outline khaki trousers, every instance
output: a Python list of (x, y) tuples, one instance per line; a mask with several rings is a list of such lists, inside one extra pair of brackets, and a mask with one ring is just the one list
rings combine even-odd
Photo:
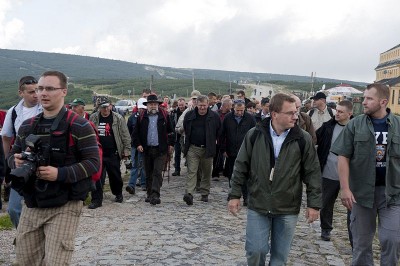
[(48, 265), (70, 265), (75, 243), (75, 237), (78, 226), (79, 220), (83, 205), (83, 201), (70, 201), (63, 206), (52, 208), (28, 208), (24, 205), (17, 230), (16, 247), (16, 253), (18, 265), (27, 265), (31, 266)]
[(210, 183), (211, 178), (213, 161), (213, 157), (205, 158), (206, 148), (197, 147), (193, 145), (190, 145), (187, 155), (188, 171), (187, 179), (186, 184), (186, 193), (189, 193), (193, 195), (196, 186), (197, 174), (199, 167), (202, 174), (200, 184), (200, 191), (201, 195), (209, 195), (210, 189), (211, 184)]

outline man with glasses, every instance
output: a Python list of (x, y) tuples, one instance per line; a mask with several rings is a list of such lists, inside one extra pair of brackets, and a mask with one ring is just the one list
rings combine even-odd
[(269, 265), (286, 265), (294, 234), (302, 200), (303, 182), (307, 187), (306, 191), (307, 197), (307, 207), (305, 215), (308, 222), (311, 223), (319, 218), (319, 210), (321, 206), (321, 190), (320, 169), (316, 152), (309, 134), (302, 130), (296, 125), (297, 111), (294, 98), (281, 92), (273, 96), (270, 102), (271, 117), (265, 119), (247, 133), (237, 155), (231, 180), (228, 208), (232, 214), (237, 215), (240, 208), (240, 198), (242, 194), (242, 186), (247, 183), (249, 192), (248, 199), (246, 238), (246, 253), (248, 265), (265, 265), (267, 253), (271, 253)]
[[(10, 108), (7, 112), (2, 130), (2, 137), (4, 153), (6, 157), (10, 150), (13, 141), (16, 137), (18, 131), (23, 121), (36, 115), (42, 112), (43, 110), (42, 106), (38, 102), (38, 96), (36, 92), (38, 80), (31, 76), (24, 76), (19, 80), (18, 95), (22, 98), (18, 103), (18, 104)], [(17, 193), (14, 189), (11, 189), (8, 207), (8, 211), (11, 220), (15, 228), (17, 229), (22, 209), (22, 196)], [(8, 172), (6, 175), (6, 181), (10, 182)]]
[[(67, 78), (63, 73), (56, 71), (47, 71), (40, 77), (36, 89), (43, 111), (32, 119), (28, 119), (21, 123), (14, 145), (7, 158), (8, 167), (15, 168), (12, 178), (12, 187), (24, 197), (24, 205), (17, 231), (16, 244), (16, 252), (18, 265), (69, 265), (71, 260), (74, 247), (75, 237), (83, 204), (92, 186), (91, 176), (100, 169), (100, 161), (98, 147), (95, 133), (89, 121), (64, 108), (64, 99), (67, 94)], [(37, 148), (36, 154), (42, 158), (42, 164), (38, 165), (35, 171), (27, 172), (27, 178), (16, 173), (23, 169), (20, 173), (26, 173), (28, 161), (24, 159), (22, 152), (26, 151), (29, 137)], [(70, 134), (60, 134), (60, 132), (70, 132)]]

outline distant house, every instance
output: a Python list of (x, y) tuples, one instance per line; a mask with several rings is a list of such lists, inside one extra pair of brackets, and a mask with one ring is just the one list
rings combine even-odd
[(380, 58), (379, 65), (375, 68), (376, 74), (376, 82), (388, 85), (390, 89), (390, 98), (388, 106), (394, 113), (400, 114), (400, 44), (392, 48), (387, 51), (380, 54)]

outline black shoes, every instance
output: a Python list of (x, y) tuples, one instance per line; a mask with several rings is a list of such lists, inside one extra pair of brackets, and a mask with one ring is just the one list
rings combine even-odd
[(326, 230), (322, 230), (321, 233), (321, 239), (325, 241), (330, 241), (331, 238), (330, 231)]
[(202, 195), (201, 197), (201, 201), (206, 202), (208, 202), (208, 195)]
[(160, 204), (161, 202), (160, 198), (158, 197), (152, 197), (150, 200), (150, 204), (153, 205)]
[(188, 193), (184, 195), (183, 199), (186, 203), (188, 205), (193, 205), (193, 198), (192, 194)]
[(126, 188), (126, 191), (130, 194), (134, 195), (135, 193), (135, 188), (131, 186), (128, 185)]
[(88, 207), (90, 209), (95, 209), (102, 206), (102, 203), (100, 202), (94, 201), (90, 203)]
[(123, 196), (121, 193), (119, 196), (118, 194), (115, 198), (115, 202), (122, 203), (123, 201)]
[(176, 171), (172, 173), (172, 176), (180, 176), (180, 171)]
[(145, 203), (146, 201), (147, 203), (151, 201), (151, 199), (148, 195), (145, 199)]
[(248, 206), (248, 202), (247, 198), (245, 199), (243, 199), (243, 206)]

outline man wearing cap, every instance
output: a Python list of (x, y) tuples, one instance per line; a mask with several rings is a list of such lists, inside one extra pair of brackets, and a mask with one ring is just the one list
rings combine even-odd
[[(39, 103), (36, 91), (38, 80), (31, 76), (25, 76), (20, 79), (19, 83), (18, 94), (22, 98), (17, 105), (10, 108), (7, 112), (2, 130), (2, 137), (4, 153), (6, 156), (9, 152), (11, 147), (12, 141), (16, 136), (19, 129), (23, 121), (40, 113), (44, 110)], [(8, 207), (8, 211), (13, 225), (17, 228), (22, 209), (22, 203), (21, 205), (22, 197), (15, 190), (11, 189)], [(6, 182), (9, 182), (8, 172), (6, 174)]]
[(269, 104), (270, 100), (269, 98), (263, 98), (261, 101), (261, 110), (260, 112), (256, 114), (255, 118), (257, 123), (259, 123), (264, 119), (268, 117), (270, 117), (269, 107), (270, 103)]
[(197, 96), (197, 106), (186, 114), (183, 123), (186, 136), (183, 152), (187, 158), (188, 166), (188, 174), (186, 182), (186, 192), (183, 198), (187, 205), (193, 205), (193, 194), (196, 184), (196, 177), (199, 167), (202, 173), (200, 185), (201, 201), (208, 202), (208, 197), (210, 190), (210, 183), (212, 171), (213, 158), (216, 153), (216, 142), (219, 136), (221, 125), (220, 119), (217, 113), (209, 109), (208, 97), (203, 95)]
[(137, 105), (138, 110), (132, 113), (128, 120), (127, 124), (128, 128), (131, 138), (131, 153), (132, 167), (130, 170), (130, 177), (128, 185), (126, 188), (126, 191), (131, 194), (135, 194), (135, 190), (136, 182), (139, 175), (141, 178), (140, 183), (142, 190), (146, 190), (146, 177), (144, 167), (144, 157), (143, 152), (139, 152), (134, 145), (133, 141), (134, 137), (133, 134), (135, 126), (136, 128), (137, 121), (142, 113), (147, 111), (147, 107), (143, 104), (147, 101), (146, 98), (139, 98)]
[(103, 187), (105, 180), (106, 171), (109, 178), (111, 191), (114, 196), (115, 194), (115, 201), (119, 203), (123, 203), (122, 187), (123, 189), (123, 181), (121, 177), (120, 164), (121, 159), (127, 158), (130, 154), (131, 146), (130, 144), (131, 140), (125, 119), (119, 114), (111, 110), (111, 107), (109, 99), (99, 103), (99, 110), (90, 116), (90, 120), (94, 123), (97, 128), (101, 145), (103, 149), (103, 168), (100, 180), (96, 182), (96, 190), (92, 192), (92, 201), (88, 209), (95, 209), (102, 206), (103, 196)]
[(85, 113), (85, 102), (84, 100), (80, 98), (75, 98), (70, 104), (72, 111), (73, 111), (82, 117), (89, 120), (89, 115), (86, 111)]
[(313, 109), (311, 109), (308, 113), (309, 117), (310, 116), (314, 126), (314, 129), (317, 130), (321, 127), (323, 123), (335, 118), (336, 111), (330, 108), (326, 105), (326, 95), (322, 92), (317, 92), (314, 97), (310, 98), (313, 100)]
[(162, 102), (158, 100), (157, 96), (154, 94), (150, 94), (147, 98), (147, 102), (143, 102), (147, 107), (147, 111), (140, 115), (133, 132), (133, 142), (139, 153), (140, 152), (144, 152), (144, 161), (146, 176), (147, 198), (144, 200), (152, 205), (160, 204), (160, 189), (162, 185), (162, 174), (168, 153), (173, 151), (174, 141), (174, 136), (172, 126), (168, 115), (166, 111), (162, 110), (159, 106)]

